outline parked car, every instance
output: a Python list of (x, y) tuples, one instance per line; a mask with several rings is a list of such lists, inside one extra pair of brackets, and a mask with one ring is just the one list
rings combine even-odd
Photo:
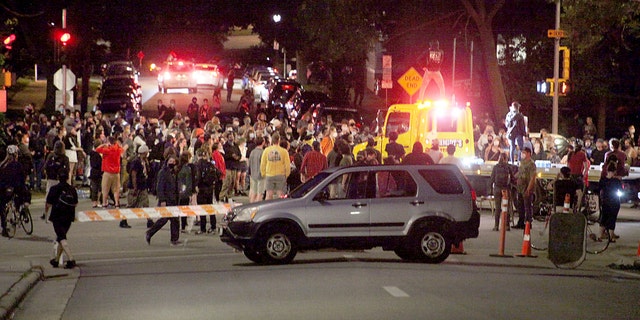
[(194, 63), (186, 61), (168, 61), (163, 64), (159, 71), (158, 78), (158, 90), (163, 93), (167, 93), (167, 89), (188, 89), (188, 93), (197, 93), (197, 81)]
[(198, 63), (194, 65), (194, 72), (197, 84), (197, 86), (202, 86), (216, 88), (220, 88), (223, 84), (225, 80), (220, 71), (217, 65), (213, 64)]
[(475, 200), (475, 192), (459, 169), (455, 165), (365, 166), (336, 167), (325, 170), (289, 193), (287, 198), (248, 204), (233, 208), (223, 219), (221, 240), (232, 247), (242, 251), (247, 258), (257, 263), (280, 264), (290, 263), (299, 251), (327, 248), (358, 250), (365, 250), (380, 246), (384, 250), (393, 250), (401, 259), (431, 263), (440, 263), (450, 255), (451, 245), (478, 236), (480, 219)]
[(125, 111), (128, 109), (132, 109), (137, 111), (139, 101), (140, 101), (138, 96), (131, 92), (121, 91), (104, 91), (106, 92), (99, 95), (97, 109), (104, 113), (114, 113), (118, 111)]

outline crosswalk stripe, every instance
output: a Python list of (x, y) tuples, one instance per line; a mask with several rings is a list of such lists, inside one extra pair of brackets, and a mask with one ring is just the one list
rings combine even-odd
[(408, 294), (397, 287), (393, 286), (383, 286), (383, 289), (387, 291), (391, 296), (398, 298), (405, 298), (410, 296)]

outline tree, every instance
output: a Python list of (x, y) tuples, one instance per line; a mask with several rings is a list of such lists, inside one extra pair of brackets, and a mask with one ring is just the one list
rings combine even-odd
[(490, 91), (491, 101), (495, 109), (494, 110), (495, 117), (499, 119), (508, 112), (507, 103), (503, 82), (495, 52), (496, 52), (496, 42), (492, 27), (493, 20), (499, 10), (503, 7), (505, 0), (497, 0), (491, 8), (487, 8), (484, 0), (460, 0), (464, 7), (475, 23), (478, 30), (478, 34), (480, 42), (480, 48), (482, 53), (482, 57), (486, 70), (488, 80), (490, 84)]

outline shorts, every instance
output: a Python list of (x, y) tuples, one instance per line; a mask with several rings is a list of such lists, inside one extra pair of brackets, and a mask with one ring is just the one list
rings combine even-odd
[(260, 179), (256, 179), (252, 177), (250, 177), (250, 188), (249, 193), (252, 194), (262, 195), (264, 193), (265, 189), (265, 178)]
[(56, 234), (56, 241), (59, 242), (66, 239), (67, 232), (69, 231), (72, 222), (70, 221), (52, 221), (53, 226), (55, 234)]
[(103, 194), (108, 194), (109, 189), (114, 195), (119, 193), (120, 187), (120, 174), (118, 173), (111, 173), (105, 172), (103, 173), (102, 182), (102, 188)]
[(268, 191), (280, 191), (284, 192), (285, 191), (286, 183), (286, 177), (282, 175), (278, 175), (280, 176), (271, 176), (264, 178), (265, 186), (265, 190)]

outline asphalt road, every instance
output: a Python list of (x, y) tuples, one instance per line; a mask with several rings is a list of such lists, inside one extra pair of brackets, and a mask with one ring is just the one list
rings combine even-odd
[[(16, 312), (15, 319), (315, 319), (413, 319), (426, 316), (437, 319), (555, 319), (564, 318), (597, 319), (640, 319), (640, 277), (610, 271), (606, 266), (616, 257), (604, 255), (592, 256), (577, 270), (558, 270), (540, 252), (538, 258), (513, 259), (491, 258), (488, 254), (496, 252), (498, 234), (490, 230), (492, 223), (488, 211), (483, 212), (480, 238), (466, 241), (467, 255), (449, 257), (443, 264), (431, 265), (403, 262), (392, 253), (377, 249), (361, 252), (308, 252), (299, 254), (293, 264), (285, 266), (258, 266), (225, 245), (214, 235), (181, 234), (184, 246), (170, 247), (168, 226), (155, 235), (149, 247), (144, 240), (145, 220), (130, 220), (133, 229), (120, 229), (116, 221), (74, 223), (67, 237), (80, 267), (73, 270), (55, 269), (48, 266), (54, 234), (51, 225), (37, 219), (33, 237), (19, 233), (14, 240), (1, 239), (2, 259), (25, 259), (45, 266), (45, 280), (37, 284)], [(620, 222), (618, 230), (624, 240), (606, 252), (627, 251), (637, 237), (638, 221)], [(522, 233), (513, 231), (507, 234), (507, 253), (517, 253), (521, 244)], [(41, 201), (35, 200), (32, 209), (35, 217), (43, 210)], [(89, 202), (83, 199), (78, 210), (88, 209)]]

